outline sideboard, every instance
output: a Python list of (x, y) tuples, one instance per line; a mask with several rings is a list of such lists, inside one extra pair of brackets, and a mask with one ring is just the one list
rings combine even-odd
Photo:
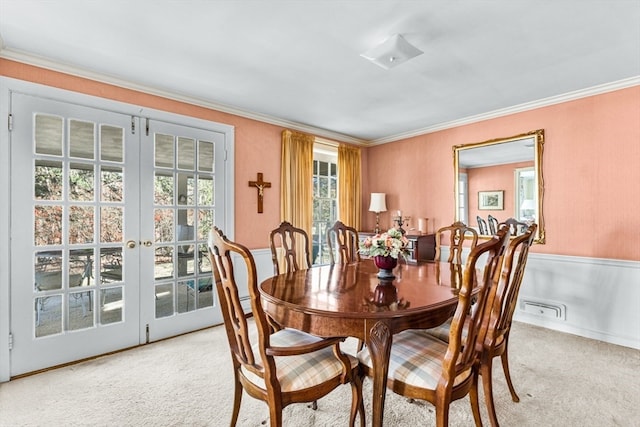
[[(417, 235), (405, 234), (405, 237), (409, 240), (408, 247), (409, 255), (406, 262), (412, 263), (416, 263), (424, 261), (432, 261), (435, 257), (435, 234), (427, 234)], [(360, 240), (363, 240), (367, 237), (371, 237), (376, 234), (372, 232), (360, 231), (358, 232)]]

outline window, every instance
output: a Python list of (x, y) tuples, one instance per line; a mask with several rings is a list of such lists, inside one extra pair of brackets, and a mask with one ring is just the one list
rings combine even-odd
[(330, 262), (330, 257), (327, 246), (326, 239), (326, 231), (334, 224), (337, 219), (337, 200), (338, 196), (337, 191), (337, 150), (328, 148), (324, 145), (321, 149), (316, 146), (314, 150), (313, 175), (313, 211), (312, 234), (311, 238), (312, 244), (312, 264), (325, 264)]

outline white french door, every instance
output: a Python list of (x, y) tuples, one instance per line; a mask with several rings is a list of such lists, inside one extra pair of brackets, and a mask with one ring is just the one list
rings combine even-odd
[(11, 100), (11, 238), (10, 284), (11, 306), (10, 324), (12, 341), (9, 372), (13, 376), (129, 347), (221, 322), (206, 249), (207, 233), (214, 224), (225, 225), (224, 193), (224, 134), (20, 93), (11, 93)]

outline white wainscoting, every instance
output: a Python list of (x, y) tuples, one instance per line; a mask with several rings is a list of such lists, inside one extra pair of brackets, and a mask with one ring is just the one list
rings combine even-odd
[[(530, 253), (514, 320), (568, 333), (633, 348), (640, 349), (640, 262)], [(258, 273), (258, 283), (273, 274), (270, 249), (252, 250)]]
[[(233, 260), (234, 262), (234, 271), (239, 290), (239, 296), (244, 309), (245, 313), (251, 312), (251, 305), (250, 303), (248, 289), (246, 285), (247, 281), (247, 275), (245, 265), (243, 259), (237, 255)], [(251, 250), (256, 265), (257, 275), (257, 281), (258, 285), (267, 278), (273, 276), (274, 272), (270, 249), (259, 249)]]
[[(515, 315), (514, 320), (628, 347), (640, 349), (640, 262), (541, 254), (530, 253)], [(538, 311), (529, 309), (537, 304), (542, 308)]]

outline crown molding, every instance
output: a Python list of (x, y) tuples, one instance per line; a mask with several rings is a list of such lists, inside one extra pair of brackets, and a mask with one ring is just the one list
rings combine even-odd
[(250, 119), (314, 135), (324, 139), (352, 144), (359, 146), (376, 146), (482, 121), (587, 97), (630, 87), (640, 85), (640, 76), (636, 76), (579, 90), (477, 115), (471, 116), (373, 140), (365, 140), (347, 135), (263, 114), (240, 109), (229, 105), (216, 103), (197, 98), (134, 83), (111, 76), (59, 63), (37, 56), (9, 49), (3, 49), (0, 43), (0, 57), (14, 61), (108, 84), (161, 97)]
[(368, 141), (328, 130), (290, 121), (272, 116), (240, 109), (229, 105), (212, 102), (198, 98), (162, 90), (152, 87), (134, 83), (129, 81), (52, 61), (41, 57), (3, 48), (0, 52), (0, 58), (14, 61), (70, 75), (120, 87), (160, 97), (246, 118), (310, 134), (331, 140), (364, 146), (368, 144)]
[(489, 112), (427, 127), (379, 139), (369, 141), (367, 145), (374, 146), (440, 131), (465, 125), (535, 109), (562, 103), (587, 97), (614, 91), (640, 85), (640, 76), (635, 76), (629, 78), (599, 85), (555, 96), (496, 110)]

